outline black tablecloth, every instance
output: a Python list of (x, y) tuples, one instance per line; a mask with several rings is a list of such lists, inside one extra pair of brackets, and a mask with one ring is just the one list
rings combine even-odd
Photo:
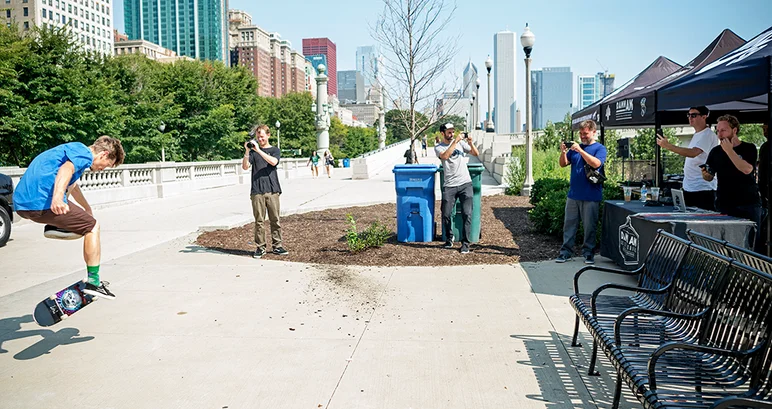
[(690, 212), (673, 212), (673, 206), (646, 206), (640, 201), (626, 202), (616, 200), (605, 202), (602, 222), (601, 245), (601, 255), (612, 259), (621, 267), (627, 270), (634, 270), (642, 264), (659, 228), (686, 239), (686, 230), (691, 229), (729, 242), (742, 247), (749, 248), (749, 233), (755, 229), (754, 222), (700, 209)]

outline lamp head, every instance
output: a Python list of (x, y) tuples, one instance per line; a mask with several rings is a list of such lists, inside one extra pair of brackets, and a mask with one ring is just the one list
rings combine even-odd
[(485, 61), (485, 66), (489, 74), (493, 64), (493, 61), (490, 56), (489, 54), (487, 58)]
[(530, 30), (527, 23), (523, 33), (520, 38), (524, 51), (526, 55), (526, 58), (530, 58), (530, 54), (532, 50), (533, 46), (535, 42), (535, 36)]
[(278, 119), (275, 123), (276, 128), (280, 128), (281, 124), (279, 120)]

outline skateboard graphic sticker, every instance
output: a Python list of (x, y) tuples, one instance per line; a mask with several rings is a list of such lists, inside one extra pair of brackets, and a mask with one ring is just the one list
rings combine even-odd
[(71, 285), (38, 303), (35, 309), (33, 316), (37, 324), (44, 327), (55, 325), (83, 308), (97, 299), (83, 292), (85, 285), (84, 281), (80, 281)]

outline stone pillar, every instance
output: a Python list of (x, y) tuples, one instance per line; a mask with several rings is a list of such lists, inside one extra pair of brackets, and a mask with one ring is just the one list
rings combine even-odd
[(316, 78), (317, 85), (316, 118), (315, 124), (317, 133), (317, 152), (320, 157), (324, 157), (324, 152), (329, 149), (329, 114), (327, 108), (327, 82), (328, 78), (325, 74), (326, 68), (323, 64), (319, 64), (317, 71), (318, 74)]

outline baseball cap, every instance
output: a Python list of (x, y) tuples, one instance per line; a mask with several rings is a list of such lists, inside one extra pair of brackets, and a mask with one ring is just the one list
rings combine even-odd
[(449, 129), (454, 129), (454, 125), (451, 123), (447, 123), (442, 125), (441, 125), (439, 129), (440, 132), (444, 132)]

